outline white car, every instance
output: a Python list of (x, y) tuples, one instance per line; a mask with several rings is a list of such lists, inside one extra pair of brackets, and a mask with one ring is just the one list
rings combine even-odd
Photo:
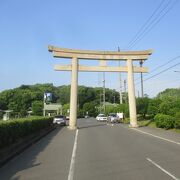
[(96, 118), (97, 121), (107, 121), (107, 116), (106, 116), (103, 114), (99, 114)]
[(54, 117), (53, 123), (55, 124), (64, 125), (65, 127), (66, 123), (66, 119), (65, 116), (61, 115), (58, 115)]

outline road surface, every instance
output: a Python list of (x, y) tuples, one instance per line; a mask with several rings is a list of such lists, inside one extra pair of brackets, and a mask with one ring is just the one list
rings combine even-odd
[(139, 128), (136, 130), (127, 127), (127, 125), (119, 124), (112, 125), (101, 122), (96, 122), (95, 118), (79, 119), (78, 122), (79, 130), (68, 130), (67, 127), (59, 128), (49, 134), (32, 146), (16, 157), (0, 169), (0, 180), (81, 180), (160, 180), (180, 179), (180, 135), (159, 130), (155, 130), (147, 128)]

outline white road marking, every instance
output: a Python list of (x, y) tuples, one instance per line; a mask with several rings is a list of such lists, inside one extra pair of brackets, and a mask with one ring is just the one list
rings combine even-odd
[(78, 130), (77, 128), (76, 133), (74, 143), (72, 154), (70, 166), (68, 177), (68, 180), (73, 180), (74, 173), (75, 163), (76, 152), (77, 146), (77, 140), (78, 134)]
[(164, 138), (156, 135), (154, 135), (150, 133), (145, 132), (135, 128), (132, 128), (132, 129), (140, 132), (144, 134), (145, 134), (158, 138), (169, 142), (174, 143), (178, 145), (180, 145), (180, 142), (178, 142)]
[(146, 159), (158, 168), (165, 173), (175, 180), (180, 180), (180, 179), (174, 176), (174, 175), (167, 171), (156, 163), (149, 158), (146, 158)]

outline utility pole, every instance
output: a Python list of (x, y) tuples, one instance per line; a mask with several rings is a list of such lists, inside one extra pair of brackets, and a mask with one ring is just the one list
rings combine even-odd
[(103, 109), (105, 115), (105, 72), (103, 72)]
[(126, 94), (126, 80), (124, 80), (124, 91)]
[(101, 113), (102, 103), (101, 99), (101, 95), (102, 95), (100, 91), (100, 107), (99, 111), (101, 112), (98, 113)]
[(126, 80), (124, 80), (124, 93), (125, 103), (125, 105), (127, 101), (126, 92)]
[[(122, 85), (121, 82), (122, 84), (121, 77), (121, 72), (119, 72), (119, 94), (120, 100), (120, 104), (122, 104)], [(118, 52), (120, 52), (120, 49), (118, 45)], [(120, 66), (120, 60), (119, 62), (119, 68)]]
[[(143, 75), (141, 71), (141, 95), (142, 99), (144, 96), (143, 83)], [(141, 68), (144, 61), (143, 60), (140, 60), (139, 64), (140, 62), (140, 66)]]

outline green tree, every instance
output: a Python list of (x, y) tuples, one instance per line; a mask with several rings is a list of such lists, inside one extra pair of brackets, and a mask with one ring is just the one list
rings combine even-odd
[(79, 86), (78, 89), (78, 100), (79, 108), (82, 108), (83, 106), (86, 102), (90, 102), (95, 100), (95, 92), (93, 88), (83, 86)]
[(173, 115), (171, 113), (171, 109), (174, 108), (174, 105), (172, 100), (170, 99), (164, 99), (160, 105), (159, 108), (160, 113), (168, 115)]
[(137, 102), (136, 100), (137, 104), (137, 113), (143, 116), (144, 119), (147, 113), (149, 101), (149, 98), (147, 97), (143, 97), (145, 98), (137, 98)]
[(119, 113), (123, 112), (125, 117), (127, 117), (125, 118), (129, 117), (129, 105), (127, 104), (121, 104), (117, 106), (117, 112), (121, 112)]
[[(66, 104), (70, 102), (70, 86), (61, 86), (56, 88), (58, 89), (55, 91), (57, 98), (57, 102), (62, 104), (62, 105)], [(52, 92), (53, 94), (53, 91)]]
[(43, 115), (43, 102), (41, 101), (34, 101), (32, 104), (32, 110), (34, 115), (41, 116)]
[(67, 115), (65, 116), (69, 115), (70, 109), (70, 104), (68, 103), (69, 104), (64, 104), (63, 107), (63, 115)]
[(159, 113), (159, 107), (162, 101), (158, 98), (153, 98), (155, 99), (149, 99), (149, 103), (147, 113), (152, 116), (154, 117), (155, 115)]
[(88, 102), (84, 104), (83, 107), (84, 114), (86, 114), (87, 111), (88, 113), (88, 115), (94, 117), (98, 114), (96, 107), (96, 103), (94, 102)]
[(106, 105), (105, 110), (105, 114), (108, 115), (110, 113), (116, 113), (117, 111), (117, 107), (112, 104), (113, 105)]

